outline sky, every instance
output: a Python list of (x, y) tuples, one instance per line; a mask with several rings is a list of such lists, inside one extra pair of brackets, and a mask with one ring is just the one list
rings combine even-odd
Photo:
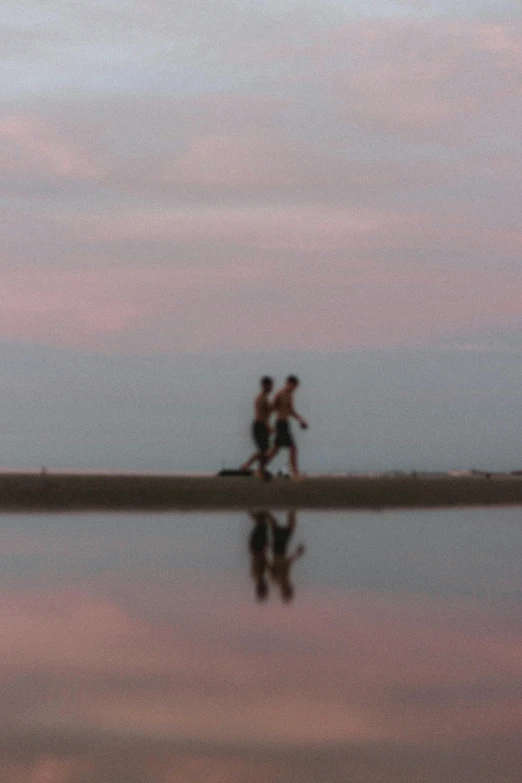
[[(286, 0), (247, 1), (83, 0), (1, 0), (0, 105), (0, 355), (25, 368), (29, 355), (44, 387), (59, 383), (52, 357), (61, 352), (65, 390), (73, 363), (80, 362), (95, 387), (110, 380), (96, 376), (100, 355), (115, 358), (109, 375), (114, 388), (123, 387), (122, 361), (162, 357), (176, 376), (190, 355), (198, 368), (201, 357), (234, 356), (237, 366), (253, 367), (253, 377), (284, 367), (277, 357), (286, 351), (287, 365), (304, 365), (309, 390), (316, 387), (323, 355), (337, 356), (348, 369), (363, 356), (398, 378), (409, 350), (414, 365), (422, 355), (428, 378), (435, 374), (447, 397), (459, 397), (454, 365), (462, 359), (465, 384), (477, 391), (477, 400), (462, 399), (457, 426), (443, 422), (430, 464), (447, 468), (474, 456), (445, 454), (468, 437), (467, 411), (489, 404), (491, 383), (509, 382), (500, 433), (475, 458), (501, 467), (515, 466), (517, 451), (502, 451), (502, 432), (511, 432), (519, 400), (511, 369), (498, 374), (499, 355), (516, 367), (522, 346), (521, 195), (522, 9), (519, 2), (388, 0), (365, 2)], [(208, 448), (189, 436), (221, 403), (223, 374), (211, 376), (212, 357), (200, 380), (210, 396), (184, 412), (181, 469), (204, 465)], [(49, 462), (144, 467), (122, 440), (119, 453), (73, 450), (72, 439), (64, 454), (46, 455)], [(341, 453), (327, 468), (366, 467), (376, 463), (361, 434), (354, 460)], [(326, 397), (337, 399), (340, 412), (354, 404), (342, 375), (336, 380), (322, 378)], [(5, 456), (5, 464), (33, 464), (43, 458), (29, 443)], [(438, 405), (438, 391), (413, 400), (420, 420)], [(400, 435), (380, 462), (392, 464), (407, 445)], [(389, 421), (402, 421), (395, 397), (379, 408)], [(4, 427), (17, 429), (17, 406), (4, 407)], [(20, 378), (4, 377), (4, 384), (15, 397)], [(166, 469), (173, 464), (159, 450), (152, 461)], [(237, 405), (243, 416), (243, 391), (240, 380)], [(316, 435), (327, 442), (332, 432), (325, 428)], [(322, 402), (309, 395), (312, 413)], [(417, 443), (435, 434), (418, 431)], [(264, 354), (263, 363), (245, 359)], [(373, 393), (368, 385), (360, 399)]]

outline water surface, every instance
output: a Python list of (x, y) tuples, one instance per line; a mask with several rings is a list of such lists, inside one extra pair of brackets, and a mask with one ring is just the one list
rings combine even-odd
[(256, 518), (248, 514), (62, 515), (0, 516), (0, 594), (2, 710), (0, 714), (0, 779), (13, 783), (150, 783), (259, 781), (432, 783), (436, 781), (510, 783), (520, 780), (522, 645), (521, 511), (517, 509), (472, 510), (395, 513), (281, 513)]

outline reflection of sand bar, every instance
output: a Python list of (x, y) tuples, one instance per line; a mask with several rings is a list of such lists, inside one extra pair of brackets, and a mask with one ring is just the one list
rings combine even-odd
[(144, 511), (179, 510), (228, 510), (248, 508), (285, 509), (368, 509), (522, 504), (522, 476), (494, 474), (490, 477), (478, 475), (423, 475), (319, 476), (309, 477), (297, 482), (281, 479), (265, 482), (253, 478), (233, 477), (133, 474), (0, 473), (0, 511), (98, 510)]

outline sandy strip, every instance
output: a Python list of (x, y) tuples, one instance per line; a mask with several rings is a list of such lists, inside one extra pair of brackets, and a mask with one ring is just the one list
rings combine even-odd
[(106, 510), (123, 511), (232, 510), (250, 508), (285, 509), (359, 509), (420, 508), (522, 504), (522, 477), (497, 474), (490, 476), (454, 476), (438, 475), (309, 477), (297, 482), (279, 477), (265, 483), (253, 477), (236, 477), (116, 474), (13, 473), (0, 473), (0, 511), (85, 511)]

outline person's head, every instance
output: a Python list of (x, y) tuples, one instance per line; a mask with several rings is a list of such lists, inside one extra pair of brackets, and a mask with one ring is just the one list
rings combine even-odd
[(289, 375), (286, 380), (287, 385), (291, 387), (292, 389), (296, 389), (298, 387), (299, 383), (299, 379), (294, 375)]
[(273, 388), (273, 379), (269, 376), (263, 376), (261, 379), (260, 383), (262, 390), (266, 392), (270, 392)]

